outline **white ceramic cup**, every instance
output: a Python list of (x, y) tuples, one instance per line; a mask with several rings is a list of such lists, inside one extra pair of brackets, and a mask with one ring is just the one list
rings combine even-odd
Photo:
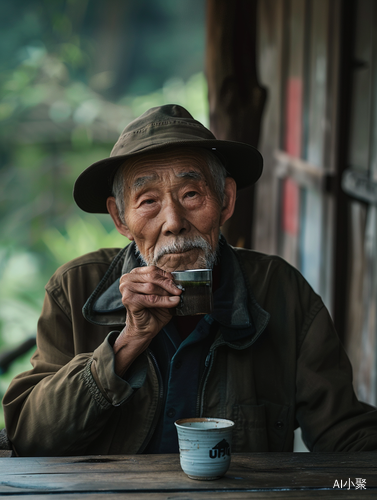
[(177, 429), (180, 454), (180, 463), (183, 470), (191, 479), (206, 480), (213, 480), (222, 477), (227, 471), (229, 467), (231, 458), (231, 441), (234, 422), (230, 420), (215, 418), (188, 418), (177, 420), (175, 423)]

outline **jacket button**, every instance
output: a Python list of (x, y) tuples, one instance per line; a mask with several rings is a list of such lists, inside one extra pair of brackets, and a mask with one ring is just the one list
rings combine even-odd
[(176, 410), (174, 408), (170, 408), (167, 412), (167, 416), (170, 418), (174, 417), (176, 413)]
[(275, 426), (279, 429), (280, 429), (284, 427), (284, 423), (281, 421), (277, 421), (275, 424)]
[(179, 369), (182, 365), (182, 360), (179, 360), (175, 363), (174, 367), (175, 365), (175, 369)]

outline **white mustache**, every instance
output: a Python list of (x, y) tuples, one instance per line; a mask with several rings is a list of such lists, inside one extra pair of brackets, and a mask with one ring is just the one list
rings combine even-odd
[(179, 238), (175, 241), (159, 248), (156, 253), (154, 257), (154, 261), (156, 262), (162, 257), (167, 254), (182, 253), (196, 248), (204, 250), (206, 252), (212, 253), (212, 249), (208, 242), (202, 237), (198, 236), (192, 238)]
[(214, 251), (211, 246), (203, 237), (199, 236), (185, 238), (181, 236), (177, 238), (174, 242), (170, 243), (159, 248), (154, 255), (143, 256), (136, 244), (136, 254), (144, 266), (155, 265), (157, 266), (159, 259), (165, 255), (185, 252), (195, 248), (202, 249), (204, 252), (202, 265), (206, 268), (212, 269), (217, 259), (217, 247)]

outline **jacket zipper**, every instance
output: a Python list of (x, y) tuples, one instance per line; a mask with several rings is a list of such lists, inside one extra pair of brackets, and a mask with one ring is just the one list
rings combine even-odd
[(156, 428), (161, 411), (163, 400), (163, 394), (164, 392), (162, 376), (155, 357), (152, 351), (148, 349), (147, 352), (150, 356), (153, 365), (158, 379), (159, 389), (158, 399), (157, 406), (154, 417), (154, 420), (142, 445), (137, 453), (143, 453), (149, 442)]
[(215, 347), (214, 349), (210, 350), (205, 360), (205, 368), (200, 381), (198, 393), (196, 413), (197, 416), (202, 417), (204, 393), (206, 384), (208, 380), (209, 374), (213, 364)]

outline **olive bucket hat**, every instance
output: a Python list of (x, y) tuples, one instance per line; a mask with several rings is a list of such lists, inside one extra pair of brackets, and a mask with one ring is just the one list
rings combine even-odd
[(107, 213), (106, 202), (107, 198), (112, 195), (112, 184), (116, 171), (128, 158), (136, 156), (173, 148), (185, 147), (206, 148), (219, 156), (229, 175), (235, 179), (238, 189), (249, 186), (257, 181), (262, 173), (263, 159), (259, 151), (250, 145), (240, 142), (217, 140), (213, 134), (199, 122), (194, 119), (186, 109), (178, 105), (165, 105), (152, 108), (127, 125), (111, 152), (110, 157), (94, 163), (81, 173), (75, 182), (73, 194), (75, 202), (82, 210), (92, 213)]

